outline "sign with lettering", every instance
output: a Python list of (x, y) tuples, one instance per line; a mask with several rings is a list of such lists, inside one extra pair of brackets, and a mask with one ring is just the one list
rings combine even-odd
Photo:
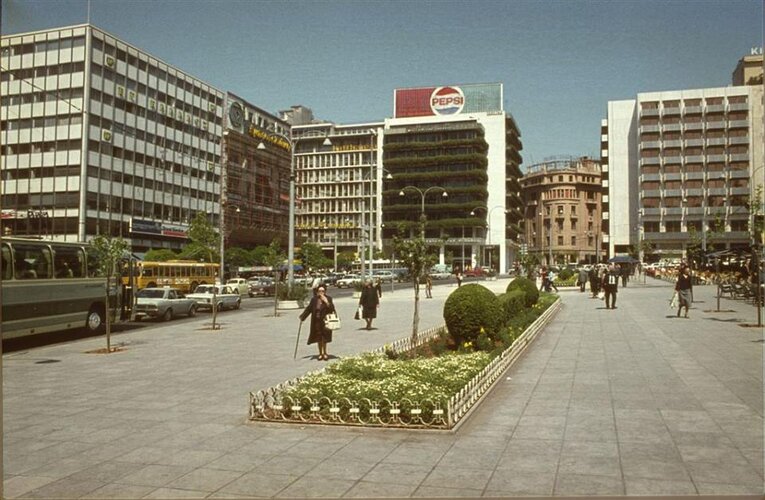
[(503, 84), (495, 83), (493, 84), (471, 84), (456, 86), (429, 87), (398, 89), (394, 91), (394, 118), (426, 116), (445, 116), (462, 114), (474, 112), (487, 113), (503, 113)]

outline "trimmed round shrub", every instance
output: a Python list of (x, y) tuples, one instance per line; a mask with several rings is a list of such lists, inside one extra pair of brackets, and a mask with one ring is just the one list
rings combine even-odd
[(507, 285), (506, 293), (518, 289), (523, 290), (525, 297), (525, 303), (526, 307), (531, 307), (536, 304), (539, 298), (539, 291), (536, 287), (535, 283), (527, 278), (523, 277), (517, 277)]
[(574, 272), (573, 270), (569, 268), (565, 268), (559, 273), (558, 278), (562, 281), (569, 280), (573, 275), (574, 277)]
[(475, 283), (464, 285), (453, 292), (447, 299), (444, 305), (443, 315), (449, 334), (458, 346), (466, 342), (473, 342), (474, 347), (482, 329), (489, 338), (496, 339), (499, 330), (503, 325), (504, 311), (496, 295), (484, 286)]
[(523, 312), (526, 306), (525, 305), (526, 296), (524, 291), (520, 289), (515, 289), (498, 296), (498, 299), (503, 309), (504, 315), (503, 319), (504, 319), (503, 325), (507, 325), (512, 318)]

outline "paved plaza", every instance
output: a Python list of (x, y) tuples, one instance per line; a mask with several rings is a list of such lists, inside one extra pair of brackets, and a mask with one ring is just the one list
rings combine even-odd
[[(293, 360), (298, 311), (286, 312), (276, 319), (263, 310), (221, 314), (222, 331), (209, 331), (209, 315), (185, 324), (160, 323), (113, 338), (124, 350), (108, 355), (87, 353), (105, 346), (104, 338), (82, 340), (3, 355), (3, 498), (143, 498), (468, 497), (638, 495), (761, 495), (763, 491), (763, 330), (740, 325), (757, 321), (753, 305), (724, 298), (717, 313), (713, 287), (697, 287), (689, 319), (676, 318), (668, 306), (672, 285), (651, 279), (619, 290), (617, 310), (605, 310), (604, 303), (574, 289), (560, 290), (563, 306), (554, 320), (456, 432), (344, 428), (322, 426), (251, 423), (247, 421), (248, 391), (265, 388), (325, 365), (315, 359), (316, 349), (301, 342), (297, 360)], [(344, 326), (328, 349), (330, 354), (340, 358), (408, 336), (412, 328), (412, 289), (399, 286), (395, 293), (385, 292), (374, 331), (361, 330), (362, 322), (352, 321), (356, 300), (342, 297), (336, 301)], [(443, 302), (455, 287), (434, 286), (434, 300), (421, 299), (421, 330), (441, 323)], [(481, 282), (496, 291), (505, 289), (508, 279)]]

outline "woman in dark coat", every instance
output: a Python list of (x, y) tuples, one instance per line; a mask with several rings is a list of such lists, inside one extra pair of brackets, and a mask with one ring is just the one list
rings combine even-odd
[(362, 290), (360, 298), (359, 305), (363, 307), (362, 316), (366, 321), (366, 329), (371, 330), (372, 326), (372, 322), (376, 317), (377, 308), (379, 307), (379, 297), (377, 289), (372, 284), (372, 280), (367, 280)]
[(679, 271), (677, 281), (675, 285), (675, 290), (678, 294), (679, 304), (677, 314), (679, 318), (683, 307), (685, 307), (685, 313), (684, 317), (688, 319), (689, 309), (692, 299), (692, 285), (689, 267), (684, 264)]
[(307, 344), (318, 343), (319, 354), (317, 359), (327, 361), (328, 357), (326, 345), (332, 341), (332, 330), (326, 328), (324, 320), (327, 314), (336, 312), (332, 299), (326, 293), (326, 286), (322, 284), (316, 288), (316, 293), (300, 316), (301, 322), (311, 315), (310, 332)]

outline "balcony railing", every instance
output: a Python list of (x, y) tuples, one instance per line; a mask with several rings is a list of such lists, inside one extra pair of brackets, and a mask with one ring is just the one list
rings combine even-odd
[(730, 154), (729, 157), (731, 162), (746, 161), (750, 160), (749, 159), (749, 155), (745, 153), (739, 153), (735, 154)]
[(721, 138), (707, 138), (706, 141), (707, 146), (720, 145), (725, 145), (726, 141), (724, 137), (719, 137)]
[(659, 130), (659, 126), (657, 125), (641, 125), (640, 127), (640, 131), (643, 132), (658, 132)]
[(707, 105), (705, 109), (707, 113), (717, 113), (724, 112), (725, 110), (725, 106), (721, 104), (716, 104), (714, 105)]
[(704, 159), (705, 158), (701, 155), (690, 155), (685, 157), (685, 162), (686, 164), (691, 163), (703, 163)]
[(640, 116), (648, 117), (659, 116), (659, 112), (660, 113), (658, 108), (644, 108), (640, 110)]
[(748, 120), (733, 120), (729, 122), (729, 128), (746, 128), (750, 125), (749, 124)]
[(684, 114), (686, 115), (699, 114), (703, 111), (702, 110), (701, 106), (685, 106), (684, 110)]
[(682, 141), (678, 140), (665, 140), (663, 144), (664, 148), (674, 148), (672, 147), (678, 148), (682, 146)]
[(644, 158), (641, 158), (641, 164), (646, 165), (656, 165), (660, 164), (660, 158), (658, 157), (648, 157)]
[(713, 130), (722, 129), (726, 128), (726, 122), (724, 121), (709, 121), (711, 122), (706, 122), (706, 129), (709, 130)]
[(679, 115), (681, 111), (680, 106), (675, 106), (677, 107), (664, 107), (662, 110), (662, 115), (665, 116), (670, 116)]
[(685, 142), (685, 146), (688, 147), (694, 147), (703, 146), (704, 142), (702, 138), (698, 138), (696, 139), (686, 139)]
[(703, 128), (703, 123), (701, 122), (685, 122), (684, 125), (685, 130), (702, 130)]
[(742, 111), (750, 109), (748, 103), (731, 103), (728, 105), (729, 111)]
[(707, 155), (707, 161), (710, 162), (724, 162), (726, 158), (725, 155)]
[(662, 144), (658, 141), (645, 141), (641, 143), (641, 149), (652, 149), (659, 148)]
[(738, 136), (734, 137), (729, 137), (729, 144), (733, 145), (740, 144), (749, 144), (749, 137), (747, 136)]
[(680, 131), (682, 127), (683, 126), (679, 123), (664, 123), (666, 124), (662, 124), (662, 130), (665, 131)]

